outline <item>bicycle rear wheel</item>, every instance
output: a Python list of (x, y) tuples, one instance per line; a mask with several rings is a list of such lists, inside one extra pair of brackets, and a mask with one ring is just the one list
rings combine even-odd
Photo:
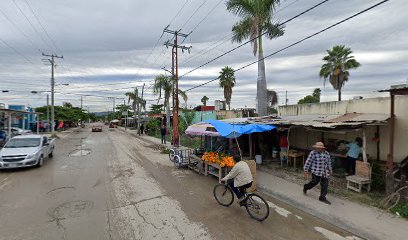
[(214, 187), (213, 192), (213, 194), (216, 200), (220, 205), (225, 206), (229, 206), (233, 203), (234, 199), (234, 195), (231, 189), (227, 186), (223, 184), (218, 184)]
[(246, 200), (246, 204), (245, 206), (248, 213), (252, 218), (258, 221), (262, 221), (266, 219), (269, 215), (269, 206), (268, 204), (263, 198), (256, 194), (248, 194), (248, 196)]

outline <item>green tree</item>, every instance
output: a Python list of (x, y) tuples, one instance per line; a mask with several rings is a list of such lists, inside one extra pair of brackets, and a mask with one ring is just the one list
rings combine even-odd
[(150, 105), (150, 113), (155, 114), (160, 114), (162, 111), (164, 105), (162, 104), (154, 104)]
[(64, 102), (63, 105), (63, 107), (70, 108), (72, 108), (73, 107), (71, 103), (67, 102)]
[(234, 69), (233, 69), (230, 67), (226, 66), (221, 70), (219, 78), (220, 80), (219, 84), (220, 88), (223, 88), (224, 92), (224, 97), (228, 106), (229, 111), (230, 109), (231, 100), (232, 94), (232, 89), (235, 85), (236, 82), (234, 73)]
[(128, 111), (132, 109), (130, 105), (124, 104), (119, 104), (121, 105), (117, 105), (116, 108), (121, 114), (124, 112)]
[(185, 104), (185, 108), (187, 108), (187, 105), (188, 97), (186, 92), (179, 89), (178, 90), (178, 95), (181, 96)]
[(330, 83), (334, 89), (338, 91), (338, 101), (341, 101), (341, 92), (342, 88), (349, 79), (349, 70), (358, 68), (361, 64), (354, 59), (354, 56), (351, 56), (352, 52), (350, 48), (347, 48), (343, 45), (337, 45), (330, 50), (326, 50), (328, 55), (324, 56), (323, 61), (325, 62), (322, 66), (319, 75), (322, 78), (324, 78), (324, 85), (328, 79)]
[(270, 39), (276, 38), (282, 36), (284, 33), (284, 26), (277, 23), (272, 23), (272, 15), (280, 1), (281, 0), (228, 0), (226, 4), (228, 12), (229, 11), (242, 19), (232, 27), (233, 35), (232, 42), (241, 42), (245, 39), (250, 39), (253, 49), (253, 53), (256, 57), (258, 53), (258, 68), (257, 91), (257, 111), (260, 116), (263, 116), (267, 114), (267, 108), (268, 104), (267, 95), (267, 87), (266, 78), (264, 57), (263, 53), (262, 34)]
[(146, 109), (146, 101), (141, 98), (138, 93), (138, 88), (136, 87), (134, 91), (135, 92), (128, 92), (124, 94), (127, 96), (128, 96), (128, 104), (131, 100), (132, 102), (132, 108), (134, 113), (138, 113), (137, 129), (139, 130), (140, 129), (141, 117), (141, 111), (143, 109), (141, 108)]
[(159, 99), (157, 103), (159, 103), (160, 98), (161, 100), (162, 92), (164, 95), (164, 104), (166, 112), (166, 126), (169, 130), (170, 128), (170, 98), (172, 91), (172, 83), (171, 78), (162, 74), (157, 76), (156, 75), (155, 81), (153, 87), (153, 92), (155, 95), (159, 95)]
[(193, 110), (183, 109), (182, 112), (181, 117), (180, 115), (179, 131), (181, 134), (185, 134), (184, 133), (187, 128), (187, 127), (191, 125), (195, 117), (195, 111)]
[(207, 96), (203, 96), (201, 99), (201, 103), (202, 102), (205, 107), (206, 105), (206, 104), (209, 99)]
[(320, 88), (316, 88), (313, 92), (312, 95), (308, 95), (298, 101), (298, 104), (313, 103), (319, 103), (320, 101), (320, 96), (321, 92)]

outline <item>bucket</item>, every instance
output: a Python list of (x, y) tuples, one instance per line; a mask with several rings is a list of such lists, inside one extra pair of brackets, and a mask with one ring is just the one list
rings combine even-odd
[(272, 153), (272, 158), (277, 158), (278, 156), (278, 151), (277, 150), (273, 150)]
[(262, 156), (260, 155), (255, 155), (256, 164), (262, 164)]

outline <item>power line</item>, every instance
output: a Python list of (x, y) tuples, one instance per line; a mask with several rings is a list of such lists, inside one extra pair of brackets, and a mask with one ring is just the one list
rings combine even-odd
[(205, 21), (210, 14), (220, 5), (223, 0), (220, 0), (207, 14), (195, 27), (191, 30), (191, 33), (195, 31), (201, 24), (201, 23)]
[[(239, 68), (235, 70), (234, 69), (234, 73), (244, 69), (259, 62), (260, 61), (270, 57), (279, 53), (285, 50), (301, 43), (302, 42), (307, 40), (328, 30), (345, 22), (362, 14), (389, 1), (390, 0), (384, 0), (355, 14), (338, 22), (327, 27), (304, 38), (287, 46), (276, 51), (268, 55), (263, 58), (250, 63)], [(196, 88), (200, 87), (217, 80), (220, 78), (218, 77), (216, 78), (211, 80), (193, 87), (186, 90), (185, 91), (185, 92), (190, 91)]]
[(22, 34), (30, 43), (37, 51), (42, 52), (38, 45), (36, 44), (35, 43), (28, 35), (17, 26), (17, 24), (8, 17), (3, 10), (0, 9), (0, 13), (2, 13), (2, 14), (7, 21), (9, 22)]
[(172, 19), (168, 25), (170, 26), (179, 15), (181, 12), (185, 7), (190, 0), (186, 0), (184, 4), (183, 5)]
[[(208, 53), (222, 45), (232, 40), (232, 32), (229, 32), (229, 33), (217, 41), (215, 41), (212, 45), (211, 43), (211, 47), (206, 48), (200, 51), (196, 54), (187, 59), (179, 65), (184, 65), (191, 62), (192, 60), (196, 59), (201, 56), (203, 56), (200, 58), (204, 58), (204, 55), (209, 55)], [(300, 0), (295, 0), (283, 7), (278, 9), (279, 10), (275, 11), (275, 15), (283, 11), (294, 4)]]
[(11, 49), (16, 53), (26, 60), (26, 61), (35, 66), (37, 65), (32, 62), (32, 61), (19, 51), (10, 45), (5, 41), (1, 38), (0, 37), (0, 41), (5, 45)]
[[(265, 32), (241, 44), (222, 54), (216, 57), (197, 67), (180, 76), (180, 79), (189, 74), (207, 65), (236, 50), (242, 47), (247, 44), (252, 42), (262, 36), (268, 33), (267, 32), (266, 30)], [(298, 14), (279, 24), (281, 26), (303, 15), (312, 10), (325, 3), (329, 1), (330, 0), (325, 0), (321, 2), (302, 12)]]
[(51, 42), (54, 47), (57, 51), (62, 53), (62, 51), (60, 51), (60, 49), (56, 46), (55, 42), (51, 37), (46, 29), (41, 22), (39, 18), (31, 6), (28, 0), (25, 0), (26, 3), (33, 15), (39, 24), (40, 26), (43, 30), (48, 38)]
[(12, 0), (12, 1), (19, 11), (25, 18), (36, 34), (39, 35), (42, 40), (45, 44), (47, 47), (48, 45), (48, 44), (44, 37), (40, 34), (40, 33), (34, 26), (30, 20), (27, 16), (18, 5), (15, 1), (16, 0)]
[(207, 1), (208, 3), (208, 0), (204, 0), (202, 3), (193, 13), (182, 26), (180, 29), (180, 32), (192, 18), (201, 8)]

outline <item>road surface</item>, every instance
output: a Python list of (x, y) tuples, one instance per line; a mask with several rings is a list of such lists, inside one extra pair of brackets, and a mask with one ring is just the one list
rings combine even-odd
[(92, 133), (90, 129), (86, 128), (62, 134), (57, 142), (54, 158), (45, 160), (44, 166), (38, 169), (0, 171), (0, 239), (117, 239), (328, 239), (332, 240), (351, 239), (359, 239), (351, 234), (303, 212), (266, 196), (271, 206), (270, 218), (261, 223), (251, 219), (244, 209), (235, 204), (227, 208), (217, 204), (212, 195), (213, 186), (217, 183), (215, 178), (202, 176), (186, 169), (175, 169), (166, 155), (162, 154), (150, 143), (117, 129), (104, 128), (103, 132)]

